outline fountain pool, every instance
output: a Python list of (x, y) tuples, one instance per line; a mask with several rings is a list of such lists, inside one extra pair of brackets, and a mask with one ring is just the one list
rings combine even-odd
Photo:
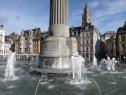
[(10, 50), (10, 52), (7, 56), (7, 60), (5, 72), (5, 80), (14, 80), (18, 78), (15, 76), (15, 68), (16, 60), (15, 53), (12, 53)]
[[(100, 95), (95, 83), (93, 82), (90, 83), (83, 86), (84, 85), (76, 86), (72, 85), (66, 82), (68, 79), (72, 78), (72, 75), (64, 75), (56, 74), (58, 75), (53, 74), (49, 74), (51, 75), (48, 75), (40, 81), (40, 85), (39, 85), (37, 94), (35, 95)], [(3, 81), (3, 79), (5, 71), (6, 66), (4, 65), (0, 65), (0, 95), (34, 95), (36, 87), (41, 76), (41, 75), (32, 74), (29, 72), (29, 68), (23, 68), (27, 65), (16, 65), (15, 71), (17, 77), (18, 75), (19, 79), (12, 81)], [(104, 73), (100, 71), (92, 71), (92, 73), (87, 73), (86, 76), (90, 79), (88, 80), (92, 81), (91, 79), (95, 80), (99, 86), (100, 92), (101, 90), (102, 95), (126, 95), (126, 89), (125, 91), (126, 85), (126, 69), (117, 67), (118, 73), (110, 73), (108, 72)]]

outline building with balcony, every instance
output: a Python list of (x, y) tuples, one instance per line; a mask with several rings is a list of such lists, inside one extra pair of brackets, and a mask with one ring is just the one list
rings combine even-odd
[(86, 60), (86, 62), (93, 63), (94, 63), (95, 60), (96, 62), (96, 58), (98, 59), (101, 57), (99, 56), (100, 50), (100, 33), (94, 25), (92, 25), (91, 19), (91, 15), (90, 10), (87, 5), (88, 4), (85, 4), (83, 16), (82, 14), (82, 26), (76, 27), (71, 27), (70, 30), (70, 36), (72, 37), (76, 37), (77, 41), (79, 54), (83, 56)]
[(116, 36), (116, 53), (118, 60), (126, 60), (126, 21), (125, 23), (122, 27), (118, 28)]

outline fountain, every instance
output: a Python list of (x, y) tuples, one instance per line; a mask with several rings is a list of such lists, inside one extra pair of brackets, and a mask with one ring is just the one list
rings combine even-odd
[(46, 75), (41, 75), (41, 78), (40, 78), (36, 87), (34, 95), (38, 95), (37, 94), (39, 87), (41, 81), (44, 80), (45, 80), (47, 83), (48, 79)]
[(112, 64), (111, 67), (112, 71), (115, 71), (115, 68), (117, 61), (115, 58), (112, 58), (111, 62), (112, 60)]
[[(57, 95), (102, 95), (102, 89), (104, 95), (118, 95), (116, 94), (124, 95), (126, 94), (125, 87), (126, 89), (125, 78), (126, 72), (125, 70), (122, 74), (116, 73), (116, 75), (109, 73), (101, 75), (102, 74), (94, 70), (93, 73), (88, 74), (84, 65), (85, 61), (82, 57), (78, 55), (76, 47), (73, 43), (77, 44), (76, 43), (76, 41), (69, 38), (68, 32), (69, 30), (67, 23), (67, 15), (68, 10), (66, 10), (67, 8), (67, 0), (50, 0), (51, 4), (51, 9), (52, 9), (50, 17), (50, 26), (49, 26), (52, 36), (45, 40), (44, 46), (43, 47), (44, 49), (40, 55), (42, 61), (39, 61), (39, 57), (36, 58), (36, 62), (39, 66), (40, 64), (38, 63), (42, 62), (43, 67), (47, 68), (47, 71), (49, 67), (49, 75), (48, 72), (45, 72), (46, 75), (39, 77), (33, 74), (34, 73), (30, 74), (31, 73), (27, 72), (29, 70), (23, 69), (20, 65), (20, 67), (17, 66), (19, 69), (16, 73), (21, 76), (20, 79), (12, 82), (4, 82), (0, 80), (0, 95), (17, 95), (18, 92), (21, 95), (52, 95), (50, 94)], [(14, 69), (16, 61), (14, 52), (13, 54), (11, 51), (8, 55), (5, 77), (6, 80), (14, 80), (15, 78), (15, 71)], [(113, 57), (111, 61), (109, 57), (108, 56), (107, 60), (103, 60), (101, 64), (105, 64), (107, 70), (110, 70), (115, 71), (115, 64), (118, 62)], [(66, 82), (68, 83), (66, 84), (65, 85), (66, 79), (66, 74), (67, 73), (63, 74), (59, 71), (67, 71), (67, 69), (72, 71), (72, 78), (68, 78), (71, 80)], [(2, 76), (4, 70), (4, 66), (0, 65), (0, 76)], [(97, 60), (96, 60), (94, 56), (94, 65), (96, 65)], [(52, 74), (53, 70), (56, 70), (56, 74)], [(89, 83), (94, 82), (95, 85)], [(114, 85), (112, 84), (117, 85), (118, 86), (112, 86)], [(96, 69), (96, 66), (93, 67)], [(111, 85), (110, 83), (111, 81), (112, 83)], [(87, 89), (83, 89), (83, 87), (85, 88)], [(25, 64), (22, 65), (26, 66)], [(23, 70), (21, 73), (22, 68)], [(61, 17), (59, 16), (62, 15)], [(36, 85), (36, 90), (35, 88)], [(80, 88), (75, 88), (78, 87)]]
[(94, 55), (93, 60), (93, 66), (97, 66), (97, 59)]
[(83, 85), (84, 86), (89, 83), (92, 83), (87, 79), (86, 75), (85, 77), (81, 75), (85, 75), (86, 71), (85, 65), (85, 61), (83, 57), (79, 55), (77, 56), (71, 56), (71, 60), (72, 70), (72, 79), (69, 79), (68, 82), (70, 85), (81, 86)]
[(106, 61), (105, 59), (102, 59), (100, 63), (102, 63), (100, 65), (101, 69), (104, 64), (105, 66), (105, 68), (110, 72), (115, 72), (115, 68), (117, 61), (115, 58), (110, 59), (110, 57), (107, 57)]
[(85, 60), (84, 60), (82, 56), (71, 56), (72, 70), (73, 80), (78, 81), (82, 79), (82, 67), (84, 67)]
[(15, 66), (16, 60), (15, 53), (12, 53), (11, 50), (7, 56), (7, 62), (5, 74), (5, 80), (15, 80), (16, 79), (15, 72)]
[(110, 57), (107, 57), (106, 63), (106, 67), (109, 72), (110, 72), (111, 68), (111, 64), (112, 64)]
[(103, 58), (100, 62), (100, 69), (104, 69), (106, 66), (106, 60)]

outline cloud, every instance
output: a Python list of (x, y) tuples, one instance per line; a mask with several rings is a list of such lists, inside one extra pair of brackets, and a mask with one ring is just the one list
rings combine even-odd
[[(126, 16), (126, 0), (90, 0), (87, 2), (89, 7), (91, 11), (92, 17), (92, 21), (93, 23), (100, 31), (101, 32), (103, 33), (107, 31), (112, 30), (116, 31), (117, 28), (122, 25), (122, 24), (126, 19), (126, 17), (122, 14), (125, 14)], [(79, 8), (81, 9), (77, 9), (76, 11), (73, 12), (75, 13), (71, 13), (70, 18), (71, 21), (71, 25), (76, 25), (81, 24), (81, 20), (83, 12), (83, 8)]]
[(34, 17), (33, 15), (29, 15), (18, 11), (10, 10), (2, 10), (1, 13), (2, 15), (0, 17), (0, 23), (5, 25), (6, 31), (6, 33), (15, 32), (19, 32), (23, 30), (24, 29), (28, 29), (35, 28), (39, 27), (43, 29), (41, 30), (47, 30), (48, 28), (48, 21), (49, 23), (48, 19), (48, 15), (46, 14), (42, 16), (36, 16)]
[(91, 4), (92, 9), (97, 8), (99, 6), (99, 2), (97, 1), (92, 1)]
[[(121, 26), (126, 18), (126, 0), (73, 0), (69, 0), (70, 4), (70, 13), (69, 17), (70, 21), (70, 26), (80, 26), (81, 24), (84, 5), (86, 2), (87, 1), (89, 7), (91, 11), (92, 17), (92, 21), (94, 25), (98, 28), (100, 32), (103, 32), (111, 30), (116, 30), (118, 26)], [(45, 30), (49, 29), (48, 28), (49, 18), (49, 0), (38, 0), (38, 2), (35, 1), (37, 0), (33, 0), (30, 2), (27, 1), (29, 0), (22, 0), (24, 1), (19, 0), (18, 5), (16, 0), (15, 1), (15, 6), (11, 6), (13, 5), (14, 2), (9, 2), (12, 3), (12, 4), (8, 4), (5, 8), (5, 5), (6, 5), (8, 0), (3, 4), (4, 0), (1, 4), (0, 9), (1, 14), (0, 15), (0, 24), (5, 24), (7, 32), (11, 32), (15, 31), (19, 32), (23, 29), (28, 29), (36, 27), (40, 27)], [(26, 5), (29, 4), (29, 6)], [(34, 8), (33, 6), (34, 4)]]
[(116, 31), (118, 27), (120, 27), (122, 25), (126, 18), (125, 16), (126, 14), (126, 7), (125, 7), (126, 5), (125, 0), (113, 0), (109, 1), (111, 0), (102, 1), (102, 0), (98, 3), (100, 3), (99, 9), (97, 9), (93, 11), (93, 21), (96, 26), (100, 29), (100, 31), (104, 33), (105, 32), (110, 30), (112, 31)]
[(0, 24), (2, 24), (7, 23), (8, 19), (8, 17), (4, 16), (0, 16)]
[(126, 4), (126, 1), (124, 0), (110, 0), (112, 1), (108, 0), (104, 1), (102, 0), (100, 3), (100, 7), (102, 7), (98, 9), (94, 12), (97, 14), (94, 15), (96, 19), (97, 18), (104, 17), (116, 14), (126, 12), (126, 6), (125, 8)]

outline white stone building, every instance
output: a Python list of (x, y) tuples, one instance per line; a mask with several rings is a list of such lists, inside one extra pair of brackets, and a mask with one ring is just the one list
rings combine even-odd
[(80, 55), (81, 55), (85, 58), (87, 63), (93, 63), (95, 66), (96, 60), (97, 62), (96, 58), (99, 59), (100, 47), (100, 33), (94, 25), (92, 25), (91, 19), (92, 21), (90, 10), (87, 5), (88, 4), (85, 4), (83, 16), (82, 14), (82, 26), (78, 27), (74, 27), (70, 29), (70, 36), (75, 37), (77, 38), (78, 46), (78, 50)]
[(5, 31), (3, 29), (3, 25), (0, 25), (0, 56), (4, 56), (4, 50), (5, 38)]
[(25, 54), (24, 53), (28, 54), (32, 54), (33, 52), (33, 31), (31, 30), (25, 30), (27, 31), (22, 31), (21, 34), (20, 39), (21, 49), (20, 47), (21, 51), (21, 54)]
[(5, 42), (5, 32), (3, 28), (3, 25), (0, 25), (0, 56), (3, 57), (4, 57), (4, 55), (8, 54), (10, 50), (11, 46), (12, 45), (8, 42)]
[(8, 42), (5, 42), (4, 47), (4, 53), (5, 55), (9, 53), (11, 46), (12, 45)]

